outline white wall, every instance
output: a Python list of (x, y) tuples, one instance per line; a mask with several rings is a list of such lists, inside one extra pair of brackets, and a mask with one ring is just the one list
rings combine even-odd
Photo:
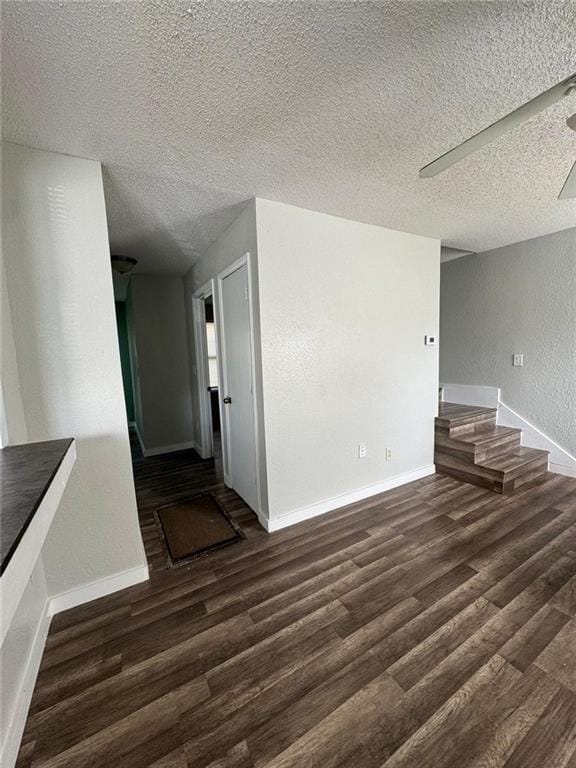
[(10, 768), (15, 762), (38, 669), (49, 625), (49, 619), (46, 612), (48, 596), (42, 558), (39, 558), (13, 618), (0, 652), (0, 764), (5, 768)]
[(129, 324), (133, 333), (136, 346), (136, 364), (139, 380), (140, 400), (136, 413), (137, 426), (146, 451), (155, 451), (191, 447), (194, 440), (189, 352), (187, 334), (184, 287), (182, 277), (167, 277), (136, 275), (131, 278)]
[(194, 344), (194, 330), (192, 306), (192, 297), (195, 291), (202, 287), (235, 261), (247, 253), (251, 253), (253, 269), (249, 276), (254, 307), (254, 350), (256, 377), (254, 382), (257, 422), (256, 438), (258, 442), (260, 493), (261, 515), (266, 516), (268, 508), (266, 469), (266, 449), (265, 442), (261, 370), (262, 370), (260, 332), (258, 269), (258, 250), (256, 226), (256, 200), (250, 200), (240, 214), (210, 247), (199, 261), (195, 263), (186, 275), (184, 281), (191, 369), (195, 434), (195, 441), (200, 446), (201, 440), (197, 375)]
[[(443, 264), (441, 288), (440, 372), (442, 382), (493, 386), (501, 388), (501, 400), (570, 453), (576, 456), (576, 228), (563, 231), (480, 254), (468, 256)], [(514, 367), (511, 360), (514, 353), (524, 354), (524, 367)]]
[[(286, 515), (292, 520), (343, 504), (350, 496), (374, 494), (386, 482), (409, 479), (411, 473), (430, 472), (433, 464), (433, 430), (437, 404), (438, 348), (424, 346), (424, 335), (438, 333), (440, 243), (435, 240), (392, 231), (260, 199), (256, 200), (263, 379), (263, 402), (268, 477), (269, 515), (272, 521)], [(366, 441), (368, 457), (357, 459), (357, 444)], [(386, 462), (386, 448), (392, 448), (393, 458)]]
[(10, 305), (5, 274), (3, 254), (1, 260), (0, 285), (1, 294), (0, 299), (1, 322), (0, 357), (1, 362), (0, 375), (0, 398), (1, 438), (0, 447), (7, 444), (26, 442), (27, 438), (27, 431), (20, 387), (20, 380), (14, 343)]
[(138, 524), (121, 377), (101, 169), (97, 162), (5, 144), (3, 148), (2, 230), (3, 250), (20, 386), (29, 439), (33, 441), (71, 436), (76, 438), (78, 459), (43, 551), (48, 595), (56, 595), (135, 568), (146, 574), (146, 561)]
[[(194, 419), (194, 438), (197, 444), (201, 444), (197, 375), (194, 345), (194, 333), (192, 307), (192, 297), (195, 291), (202, 287), (224, 269), (246, 253), (250, 251), (255, 261), (257, 257), (256, 219), (254, 199), (252, 200), (232, 223), (210, 247), (202, 257), (188, 272), (184, 279), (189, 345), (190, 353)], [(255, 290), (254, 295), (259, 295)]]

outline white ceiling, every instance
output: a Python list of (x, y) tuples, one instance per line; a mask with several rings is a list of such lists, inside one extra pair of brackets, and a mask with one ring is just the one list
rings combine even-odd
[(576, 135), (565, 126), (565, 119), (576, 110), (576, 93), (436, 178), (419, 180), (419, 167), (576, 70), (576, 0), (409, 2), (301, 1), (234, 2), (230, 0), (125, 1), (2, 2), (3, 108), (5, 138), (38, 147), (102, 160), (112, 249), (140, 259), (139, 271), (183, 273), (237, 214), (246, 200), (255, 195), (384, 226), (441, 238), (451, 248), (480, 251), (575, 225), (576, 203), (556, 199), (576, 155)]

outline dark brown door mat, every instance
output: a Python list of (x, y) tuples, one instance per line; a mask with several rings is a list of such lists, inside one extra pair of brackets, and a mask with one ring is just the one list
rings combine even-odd
[(166, 505), (156, 510), (156, 517), (161, 529), (169, 557), (169, 564), (175, 566), (183, 564), (212, 551), (241, 540), (243, 536), (238, 527), (212, 494), (205, 493), (183, 501)]

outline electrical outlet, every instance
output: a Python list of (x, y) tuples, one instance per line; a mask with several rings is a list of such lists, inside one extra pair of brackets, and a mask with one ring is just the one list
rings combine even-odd
[(523, 354), (514, 354), (513, 357), (513, 366), (523, 366)]
[(385, 453), (386, 462), (387, 461), (391, 461), (393, 456), (391, 448), (386, 448)]
[(365, 458), (367, 454), (367, 447), (365, 442), (363, 442), (358, 444), (357, 448), (357, 452), (358, 458)]

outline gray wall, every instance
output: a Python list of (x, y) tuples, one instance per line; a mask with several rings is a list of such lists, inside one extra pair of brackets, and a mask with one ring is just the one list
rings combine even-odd
[(136, 360), (132, 356), (132, 364), (136, 366), (137, 385), (139, 392), (135, 391), (136, 405), (136, 421), (140, 435), (146, 449), (151, 450), (177, 446), (184, 447), (194, 441), (190, 371), (183, 278), (177, 277), (164, 277), (135, 275), (131, 280), (129, 308), (129, 324), (134, 335), (136, 350)]
[[(576, 454), (576, 227), (564, 231), (442, 264), (440, 344), (440, 380), (448, 383), (500, 386), (502, 401), (572, 454)], [(513, 353), (523, 353), (524, 367), (512, 367)]]

